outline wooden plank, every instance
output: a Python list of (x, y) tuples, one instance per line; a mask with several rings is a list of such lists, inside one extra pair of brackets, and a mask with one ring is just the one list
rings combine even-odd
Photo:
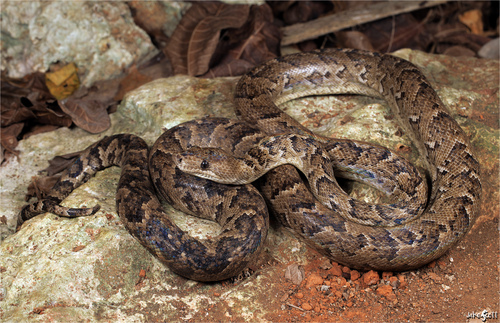
[(300, 23), (281, 28), (284, 36), (281, 42), (282, 46), (293, 44), (306, 40), (316, 38), (323, 35), (347, 28), (399, 14), (434, 6), (448, 2), (450, 0), (416, 1), (392, 1), (380, 2), (366, 6), (366, 7), (348, 11), (345, 11), (319, 18), (315, 20), (304, 23)]

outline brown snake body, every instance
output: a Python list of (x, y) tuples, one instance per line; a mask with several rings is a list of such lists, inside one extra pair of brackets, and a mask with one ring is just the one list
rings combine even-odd
[[(129, 135), (118, 135), (104, 139), (88, 148), (84, 154), (63, 176), (47, 199), (30, 204), (21, 210), (20, 223), (46, 210), (65, 216), (91, 215), (96, 209), (62, 209), (57, 206), (71, 191), (100, 169), (112, 165), (122, 166), (122, 173), (117, 193), (117, 211), (128, 230), (149, 250), (180, 275), (197, 280), (219, 280), (235, 275), (259, 253), (268, 228), (267, 211), (261, 197), (251, 185), (229, 187), (183, 173), (175, 166), (172, 156), (195, 146), (220, 148), (240, 156), (266, 136), (295, 133), (317, 139), (334, 162), (345, 168), (359, 165), (363, 168), (383, 165), (386, 173), (402, 173), (399, 189), (380, 184), (387, 192), (394, 190), (410, 197), (411, 187), (426, 185), (423, 179), (411, 179), (405, 184), (404, 177), (414, 171), (411, 167), (399, 166), (391, 169), (393, 153), (355, 141), (326, 139), (313, 134), (275, 106), (290, 99), (308, 95), (350, 93), (361, 94), (385, 99), (418, 148), (428, 167), (430, 188), (427, 201), (406, 218), (376, 220), (364, 218), (363, 211), (353, 207), (348, 210), (332, 211), (315, 200), (293, 166), (281, 166), (268, 172), (258, 184), (263, 195), (280, 221), (335, 260), (353, 268), (388, 270), (405, 270), (418, 267), (440, 256), (461, 238), (472, 226), (480, 202), (481, 188), (479, 177), (479, 164), (473, 153), (466, 134), (448, 113), (440, 99), (420, 71), (409, 62), (392, 56), (360, 51), (331, 49), (317, 52), (296, 54), (272, 60), (255, 68), (240, 79), (235, 92), (236, 111), (239, 117), (252, 126), (226, 119), (209, 119), (194, 121), (174, 127), (163, 134), (151, 149), (148, 168), (147, 146), (140, 138)], [(166, 201), (183, 211), (218, 221), (222, 227), (220, 235), (213, 240), (198, 240), (190, 237), (169, 220), (155, 195), (153, 184)], [(383, 170), (373, 172), (385, 176)], [(379, 185), (376, 177), (372, 185)]]

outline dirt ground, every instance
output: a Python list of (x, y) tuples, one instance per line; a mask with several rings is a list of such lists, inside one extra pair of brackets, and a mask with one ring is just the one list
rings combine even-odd
[[(284, 310), (268, 318), (273, 321), (315, 321), (319, 322), (334, 321), (436, 321), (459, 322), (468, 321), (468, 315), (486, 310), (491, 313), (499, 310), (499, 292), (498, 267), (499, 263), (498, 216), (492, 220), (477, 223), (464, 240), (437, 261), (433, 262), (419, 270), (401, 273), (381, 272), (372, 272), (361, 273), (333, 263), (330, 268), (329, 262), (319, 255), (305, 268), (306, 278), (299, 286), (284, 282), (284, 290), (280, 300)], [(489, 321), (498, 322), (498, 318)]]
[[(498, 231), (499, 221), (498, 214), (490, 218), (484, 217), (479, 219), (474, 227), (461, 242), (439, 259), (418, 270), (400, 273), (384, 272), (359, 272), (330, 261), (312, 249), (308, 250), (310, 254), (310, 262), (304, 267), (305, 279), (297, 286), (283, 276), (267, 277), (270, 281), (279, 281), (283, 288), (268, 305), (275, 310), (266, 316), (267, 320), (275, 322), (331, 322), (342, 321), (361, 322), (403, 321), (412, 322), (483, 322), (481, 315), (485, 309), (490, 316), (486, 316), (486, 322), (499, 322), (498, 314), (499, 306), (499, 246)], [(204, 321), (209, 317), (211, 321), (228, 321), (228, 308), (232, 308), (230, 321), (245, 321), (244, 317), (238, 315), (237, 307), (245, 305), (229, 306), (222, 298), (220, 302), (207, 307), (206, 313), (195, 315), (190, 321), (195, 322)], [(228, 281), (208, 286), (216, 297), (233, 288), (238, 284), (244, 284), (245, 278), (237, 281)], [(273, 270), (274, 273), (286, 272), (286, 264), (273, 263), (272, 266), (283, 266), (282, 270)], [(269, 301), (271, 295), (262, 293), (259, 303)], [(257, 269), (254, 275), (260, 275)]]

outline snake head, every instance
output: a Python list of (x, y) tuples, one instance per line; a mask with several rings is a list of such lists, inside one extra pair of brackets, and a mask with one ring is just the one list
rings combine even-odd
[(220, 148), (208, 148), (192, 147), (185, 151), (173, 155), (174, 162), (179, 169), (185, 173), (224, 184), (244, 184), (248, 182), (241, 173), (237, 171), (241, 162), (239, 159), (230, 155)]

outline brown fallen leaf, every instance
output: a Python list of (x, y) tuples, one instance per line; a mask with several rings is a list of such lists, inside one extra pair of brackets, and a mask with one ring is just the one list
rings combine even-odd
[(73, 124), (70, 116), (63, 112), (63, 111), (57, 103), (57, 101), (51, 101), (53, 100), (42, 103), (38, 103), (34, 105), (31, 109), (35, 113), (36, 117), (36, 122), (39, 124), (46, 124), (58, 126), (69, 127)]
[(85, 97), (80, 99), (70, 97), (64, 100), (58, 101), (59, 105), (64, 112), (69, 115), (75, 124), (81, 128), (91, 133), (98, 133), (110, 128), (110, 119), (107, 110), (109, 103), (93, 99), (88, 96)]
[(31, 182), (28, 186), (26, 195), (25, 196), (25, 201), (29, 201), (32, 197), (36, 197), (39, 200), (45, 198), (62, 175), (55, 175), (53, 176), (41, 176), (43, 177), (33, 176)]
[[(146, 83), (156, 79), (168, 77), (173, 75), (172, 71), (172, 67), (170, 62), (163, 52), (160, 53), (137, 67), (134, 65), (129, 68), (126, 76), (118, 80), (119, 84), (118, 89), (112, 97), (114, 101), (120, 101), (125, 94)], [(101, 85), (101, 87), (97, 93), (101, 94), (103, 90)], [(108, 109), (111, 114), (113, 111)], [(105, 88), (110, 87), (106, 85)]]
[(32, 126), (30, 130), (30, 132), (25, 133), (22, 138), (22, 139), (26, 139), (34, 135), (41, 134), (41, 133), (50, 132), (55, 130), (59, 128), (59, 126), (53, 125), (49, 125), (37, 124), (33, 126)]
[(293, 284), (298, 285), (304, 280), (305, 276), (305, 272), (303, 266), (294, 263), (288, 266), (287, 267), (285, 271), (285, 278), (291, 280)]
[(290, 6), (282, 13), (283, 19), (286, 25), (290, 25), (298, 23), (301, 23), (316, 19), (322, 16), (329, 14), (337, 5), (329, 1), (293, 1), (294, 3)]
[(46, 168), (41, 171), (47, 172), (48, 176), (51, 176), (57, 174), (61, 172), (67, 168), (82, 154), (84, 150), (81, 150), (81, 151), (70, 153), (63, 155), (53, 157), (52, 159), (48, 161), (50, 165)]
[[(17, 138), (21, 132), (24, 126), (22, 123), (17, 123), (11, 125), (7, 127), (2, 127), (0, 132), (1, 136), (0, 137), (0, 141), (2, 148), (8, 152), (13, 154), (17, 156), (18, 152), (14, 149), (18, 144)], [(4, 152), (2, 149), (2, 157)]]
[[(10, 125), (21, 122), (25, 120), (32, 119), (36, 118), (34, 111), (33, 111), (22, 104), (14, 104), (7, 107), (2, 104), (1, 115), (1, 126), (4, 127), (10, 126)], [(29, 100), (25, 97), (21, 97), (20, 102), (24, 101), (26, 105), (33, 106)]]
[(45, 198), (50, 191), (61, 176), (61, 172), (70, 167), (78, 157), (82, 154), (84, 150), (79, 151), (59, 156), (55, 156), (53, 159), (49, 160), (49, 166), (40, 172), (45, 172), (48, 176), (33, 176), (27, 190), (27, 194), (25, 196), (26, 201), (33, 197), (37, 197), (39, 199)]
[(202, 77), (234, 76), (244, 74), (252, 67), (279, 55), (279, 47), (281, 36), (279, 29), (273, 22), (274, 20), (271, 9), (267, 4), (257, 6), (251, 6), (250, 13), (247, 22), (240, 28), (226, 31), (220, 41), (212, 58), (211, 69)]
[(152, 78), (139, 72), (136, 66), (134, 65), (129, 68), (128, 74), (120, 81), (119, 90), (116, 94), (114, 98), (117, 100), (121, 100), (126, 93), (140, 86), (153, 80)]
[(221, 30), (231, 28), (240, 28), (247, 20), (249, 9), (249, 5), (232, 5), (216, 2), (206, 2), (195, 2), (188, 10), (181, 20), (171, 37), (165, 50), (172, 63), (175, 74), (185, 74), (193, 76), (204, 75), (209, 69), (210, 61), (219, 41), (220, 34)]
[(369, 39), (366, 35), (361, 32), (357, 31), (341, 31), (336, 33), (335, 34), (336, 38), (339, 43), (339, 47), (359, 49), (365, 50), (374, 51), (374, 49)]
[(381, 19), (370, 23), (365, 24), (361, 27), (359, 29), (370, 41), (375, 51), (384, 52), (394, 51), (401, 48), (407, 47), (419, 49), (423, 50), (424, 48), (422, 43), (421, 36), (424, 32), (425, 26), (423, 22), (419, 21), (410, 14), (401, 14), (393, 17)]
[(71, 118), (64, 113), (59, 107), (53, 97), (48, 90), (44, 82), (45, 76), (41, 73), (36, 73), (27, 76), (19, 80), (12, 79), (2, 76), (1, 89), (1, 126), (3, 127), (18, 123), (24, 123), (24, 127), (23, 131), (24, 135), (30, 132), (31, 127), (40, 124), (69, 127), (72, 123)]

